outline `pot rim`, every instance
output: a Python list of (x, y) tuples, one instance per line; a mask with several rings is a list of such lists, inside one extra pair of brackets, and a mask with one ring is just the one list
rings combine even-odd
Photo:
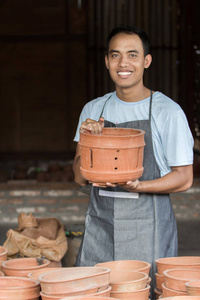
[[(69, 279), (49, 279), (44, 279), (43, 277), (50, 273), (56, 274), (56, 272), (65, 271), (65, 270), (67, 271), (74, 270), (74, 267), (65, 267), (67, 268), (62, 268), (59, 270), (51, 270), (40, 275), (38, 277), (39, 282), (44, 283), (49, 283), (54, 284), (68, 282), (81, 280), (83, 279), (95, 277), (107, 274), (108, 274), (112, 271), (108, 268), (96, 267), (97, 268), (100, 270), (102, 270), (102, 272), (98, 273), (95, 274), (91, 276), (92, 275), (88, 275), (86, 276), (82, 275), (82, 277), (80, 277)], [(89, 269), (94, 269), (94, 267), (76, 267), (76, 269), (80, 268)]]
[(105, 127), (104, 126), (103, 131), (119, 131), (117, 130), (124, 131), (129, 131), (127, 130), (134, 132), (133, 134), (120, 135), (112, 134), (114, 135), (108, 134), (110, 135), (98, 134), (90, 134), (92, 133), (84, 129), (80, 129), (80, 133), (85, 135), (88, 136), (92, 136), (102, 138), (106, 136), (111, 137), (129, 137), (133, 135), (134, 136), (144, 135), (145, 133), (145, 131), (140, 129), (130, 128), (113, 127)]
[(29, 289), (40, 285), (40, 282), (37, 280), (30, 278), (25, 277), (9, 276), (2, 276), (1, 278), (0, 276), (0, 281), (5, 280), (3, 281), (7, 280), (10, 281), (14, 279), (14, 280), (19, 281), (26, 281), (31, 282), (33, 283), (29, 285), (13, 286), (15, 287), (11, 286), (0, 286), (0, 289), (6, 290), (9, 289), (9, 291), (12, 287), (13, 291), (15, 288), (16, 290), (23, 289)]
[(31, 258), (18, 258), (7, 260), (2, 262), (2, 266), (4, 269), (11, 270), (16, 270), (20, 271), (18, 270), (25, 271), (31, 269), (36, 269), (41, 267), (45, 267), (49, 265), (50, 263), (50, 261), (49, 260), (45, 258), (43, 259), (44, 263), (33, 266), (29, 266), (21, 268), (23, 267), (19, 266), (16, 266), (8, 265), (14, 261), (15, 262), (21, 260), (25, 260), (29, 261), (35, 259), (37, 260), (37, 258), (33, 258), (35, 257)]
[[(136, 271), (132, 270), (134, 271), (130, 271), (131, 273), (135, 273), (139, 274), (137, 273), (144, 275), (144, 277), (137, 279), (134, 280), (134, 279), (126, 281), (110, 281), (110, 284), (113, 285), (117, 285), (130, 284), (134, 282), (135, 283), (137, 283), (141, 281), (142, 280), (147, 280), (148, 282), (149, 277), (147, 273)], [(121, 272), (128, 273), (126, 272), (130, 270), (122, 270), (124, 271), (119, 271)]]
[[(180, 256), (176, 257), (168, 257), (156, 259), (155, 262), (161, 265), (178, 265), (176, 266), (181, 265), (181, 266), (183, 265), (187, 266), (194, 265), (194, 266), (196, 265), (200, 265), (200, 256)], [(199, 258), (199, 262), (195, 263), (196, 262), (185, 263), (184, 260), (189, 261), (191, 259), (196, 259)], [(180, 264), (178, 261), (180, 260), (182, 260)]]
[(171, 279), (180, 280), (185, 280), (183, 281), (187, 280), (188, 282), (191, 281), (191, 282), (193, 281), (197, 281), (197, 279), (191, 280), (193, 279), (189, 278), (178, 277), (168, 274), (171, 272), (180, 271), (189, 272), (193, 271), (195, 273), (199, 273), (200, 276), (200, 270), (194, 269), (187, 269), (181, 268), (179, 269), (170, 269), (166, 270), (163, 272), (164, 276)]

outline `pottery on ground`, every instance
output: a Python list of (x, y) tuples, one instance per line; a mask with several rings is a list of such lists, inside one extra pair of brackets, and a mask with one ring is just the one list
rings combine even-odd
[(156, 287), (158, 291), (162, 291), (162, 284), (164, 281), (164, 275), (161, 275), (157, 273), (155, 273), (156, 281)]
[(122, 270), (120, 271), (115, 271), (111, 270), (110, 277), (110, 284), (112, 288), (112, 291), (120, 291), (118, 292), (131, 291), (136, 290), (143, 289), (146, 287), (149, 280), (149, 276), (145, 273), (134, 271), (125, 270), (127, 271)]
[(27, 277), (28, 273), (32, 272), (33, 271), (47, 267), (49, 265), (50, 261), (46, 259), (38, 258), (16, 258), (18, 259), (14, 259), (8, 260), (2, 263), (2, 267), (3, 271), (6, 276), (14, 276)]
[(187, 292), (185, 284), (186, 283), (190, 281), (195, 281), (200, 280), (200, 270), (190, 269), (171, 269), (164, 271), (164, 282), (165, 286), (174, 290), (185, 292)]
[[(87, 300), (85, 299), (90, 300), (97, 300), (97, 297), (92, 297), (88, 296), (86, 297), (82, 296), (84, 297), (68, 297), (60, 299), (62, 300), (79, 300), (83, 299)], [(119, 299), (111, 297), (98, 297), (98, 300), (110, 300), (112, 299), (119, 300)]]
[(62, 268), (52, 268), (46, 267), (48, 268), (44, 268), (34, 271), (33, 271), (27, 274), (27, 277), (30, 278), (37, 280), (38, 280), (39, 275), (43, 274), (49, 271), (61, 269)]
[(160, 299), (161, 295), (162, 297), (162, 292), (156, 289), (158, 288), (155, 288), (154, 290), (154, 291), (156, 298), (157, 299), (155, 300)]
[(116, 298), (120, 299), (133, 300), (149, 300), (150, 288), (150, 286), (148, 285), (143, 289), (133, 291), (121, 292), (117, 291), (113, 291), (111, 290), (110, 296)]
[(103, 267), (108, 268), (112, 271), (111, 272), (110, 276), (112, 276), (114, 270), (114, 272), (121, 271), (136, 271), (145, 273), (149, 275), (149, 273), (151, 265), (150, 263), (144, 261), (134, 260), (119, 260), (115, 261), (112, 261), (99, 263), (94, 266), (99, 267)]
[(158, 259), (155, 261), (157, 266), (157, 273), (162, 275), (165, 270), (174, 269), (180, 269), (178, 268), (185, 269), (200, 269), (200, 256), (181, 256), (179, 257), (170, 257), (162, 258)]
[(40, 286), (38, 281), (23, 277), (14, 277), (10, 276), (6, 277), (0, 277), (0, 299), (13, 300), (13, 299), (20, 300), (39, 299), (40, 293)]
[(113, 127), (109, 128), (103, 128), (102, 134), (92, 134), (85, 130), (80, 130), (80, 139), (79, 141), (81, 157), (81, 168), (80, 168), (82, 176), (87, 180), (91, 182), (103, 183), (107, 182), (114, 183), (124, 183), (130, 180), (135, 180), (142, 176), (143, 170), (143, 155), (145, 143), (144, 140), (144, 136), (145, 132), (143, 130), (128, 128), (116, 128)]
[(180, 296), (166, 297), (162, 298), (164, 297), (161, 297), (162, 300), (200, 300), (200, 297), (196, 296), (191, 296), (187, 295), (189, 296)]
[(0, 247), (0, 261), (6, 261), (7, 259), (7, 255), (8, 251), (5, 247), (1, 246)]
[[(68, 298), (66, 299), (73, 297), (99, 297), (108, 297), (110, 296), (111, 286), (109, 286), (104, 290), (95, 292), (96, 289), (94, 289), (94, 293), (90, 292), (89, 290), (85, 290), (81, 292), (69, 293), (64, 294), (55, 296), (52, 295), (48, 295), (42, 292), (40, 292), (40, 293), (42, 300), (58, 300), (62, 298)], [(91, 290), (92, 292), (92, 289)]]
[(182, 292), (184, 291), (181, 291), (175, 290), (165, 286), (164, 282), (162, 285), (162, 297), (168, 297), (177, 296), (181, 296), (188, 295), (186, 291)]
[(39, 275), (38, 279), (40, 282), (42, 292), (49, 295), (56, 295), (68, 293), (73, 293), (95, 288), (96, 288), (96, 292), (106, 288), (110, 282), (110, 269), (106, 268), (94, 267), (75, 267), (69, 268), (62, 268), (59, 270), (47, 271), (49, 272)]
[(200, 296), (200, 281), (196, 281), (192, 282), (189, 282), (185, 283), (186, 288), (188, 295), (193, 296)]

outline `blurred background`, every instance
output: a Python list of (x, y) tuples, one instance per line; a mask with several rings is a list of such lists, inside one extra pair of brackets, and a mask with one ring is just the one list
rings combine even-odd
[(187, 116), (195, 141), (195, 176), (199, 176), (200, 130), (200, 33), (200, 1), (196, 0), (19, 0), (0, 0), (0, 160), (0, 181), (19, 179), (35, 178), (33, 173), (43, 171), (48, 166), (35, 164), (36, 160), (45, 161), (51, 160), (68, 161), (73, 159), (76, 145), (73, 141), (80, 113), (85, 103), (114, 89), (104, 64), (104, 59), (107, 35), (115, 25), (126, 24), (141, 27), (148, 33), (152, 46), (153, 64), (145, 74), (145, 83), (149, 88), (163, 92), (180, 104)]

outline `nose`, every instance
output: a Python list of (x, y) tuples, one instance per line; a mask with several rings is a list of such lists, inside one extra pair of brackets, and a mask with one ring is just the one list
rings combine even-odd
[(128, 60), (126, 56), (121, 56), (120, 60), (119, 61), (119, 66), (121, 67), (125, 67), (129, 65)]

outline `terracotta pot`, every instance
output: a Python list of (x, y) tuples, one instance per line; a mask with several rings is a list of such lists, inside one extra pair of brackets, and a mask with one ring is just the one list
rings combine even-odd
[[(74, 300), (72, 299), (77, 300), (85, 299), (86, 300), (86, 299), (89, 300), (96, 300), (96, 297), (91, 296), (93, 297), (88, 296), (86, 297), (82, 296), (84, 297), (68, 297), (60, 299), (62, 300)], [(119, 299), (111, 297), (98, 297), (98, 300), (110, 300), (112, 299), (119, 300)]]
[(37, 280), (38, 280), (39, 275), (43, 274), (49, 271), (61, 269), (62, 268), (51, 268), (47, 267), (49, 268), (44, 268), (31, 272), (27, 274), (27, 277), (30, 278)]
[(120, 291), (118, 292), (131, 291), (135, 290), (144, 289), (147, 285), (148, 280), (149, 282), (149, 276), (145, 273), (134, 271), (127, 271), (129, 270), (123, 271), (118, 271), (116, 272), (111, 270), (110, 279), (110, 284), (112, 288), (112, 291)]
[(145, 273), (149, 275), (150, 267), (151, 267), (150, 263), (144, 261), (134, 260), (120, 260), (116, 261), (111, 261), (107, 262), (99, 263), (94, 266), (99, 267), (103, 267), (111, 269), (111, 273), (110, 276), (113, 276), (113, 271), (136, 271)]
[(155, 288), (154, 291), (156, 298), (157, 299), (159, 299), (162, 295), (162, 293), (158, 290)]
[(162, 291), (162, 285), (164, 281), (164, 275), (161, 275), (157, 273), (155, 273), (156, 281), (156, 287), (158, 291)]
[(8, 251), (5, 247), (1, 246), (0, 247), (0, 261), (6, 261), (7, 259), (7, 255)]
[(189, 282), (185, 283), (186, 288), (188, 295), (193, 296), (200, 296), (200, 281), (196, 281), (192, 282)]
[(118, 299), (135, 300), (149, 300), (150, 288), (149, 284), (148, 286), (143, 289), (132, 291), (123, 292), (113, 291), (111, 289), (111, 294), (110, 292), (111, 297), (118, 298)]
[(0, 299), (13, 300), (13, 299), (20, 300), (39, 299), (40, 291), (40, 286), (38, 281), (30, 279), (31, 278), (18, 277), (14, 277), (11, 276), (7, 277), (0, 277)]
[(44, 259), (38, 258), (40, 259), (34, 258), (16, 258), (18, 259), (14, 259), (8, 260), (2, 263), (2, 265), (3, 271), (6, 276), (14, 276), (27, 277), (28, 273), (32, 272), (33, 271), (47, 267), (49, 265), (50, 261), (46, 259)]
[(187, 292), (178, 291), (170, 288), (166, 287), (164, 283), (162, 285), (162, 297), (169, 297), (178, 296), (182, 296), (187, 295)]
[(157, 273), (159, 274), (163, 274), (164, 271), (170, 269), (180, 269), (178, 268), (185, 269), (200, 269), (200, 256), (184, 256), (180, 257), (170, 257), (162, 258), (158, 259), (155, 261), (157, 266)]
[(187, 292), (186, 288), (185, 283), (191, 281), (195, 281), (200, 280), (200, 270), (186, 269), (171, 269), (164, 271), (164, 282), (165, 286), (174, 290), (178, 291)]
[(166, 297), (162, 298), (164, 297), (160, 298), (163, 300), (200, 300), (200, 297), (196, 296), (191, 296), (187, 295), (189, 296), (180, 296)]
[[(110, 296), (111, 286), (108, 286), (106, 289), (98, 292), (98, 291), (94, 293), (90, 293), (90, 291), (89, 290), (85, 290), (81, 292), (68, 293), (60, 295), (55, 296), (51, 295), (48, 295), (42, 292), (40, 292), (40, 294), (42, 298), (42, 300), (58, 300), (62, 298), (68, 298), (66, 299), (73, 297), (98, 297), (99, 300), (99, 297), (108, 297)], [(95, 288), (94, 290), (96, 290)], [(88, 293), (90, 294), (87, 294)]]
[(68, 293), (73, 293), (96, 288), (96, 292), (103, 288), (105, 289), (109, 284), (110, 280), (110, 271), (108, 268), (92, 267), (75, 267), (69, 268), (63, 268), (59, 270), (48, 271), (48, 272), (43, 274), (38, 277), (41, 286), (42, 292), (48, 295), (58, 295)]
[(142, 176), (143, 170), (143, 153), (145, 144), (144, 137), (145, 132), (143, 130), (126, 128), (116, 128), (103, 128), (102, 134), (95, 135), (84, 130), (80, 132), (80, 142), (79, 140), (81, 159), (81, 175), (87, 180), (91, 182), (106, 183), (104, 182), (119, 183), (124, 183), (130, 180), (135, 180)]

